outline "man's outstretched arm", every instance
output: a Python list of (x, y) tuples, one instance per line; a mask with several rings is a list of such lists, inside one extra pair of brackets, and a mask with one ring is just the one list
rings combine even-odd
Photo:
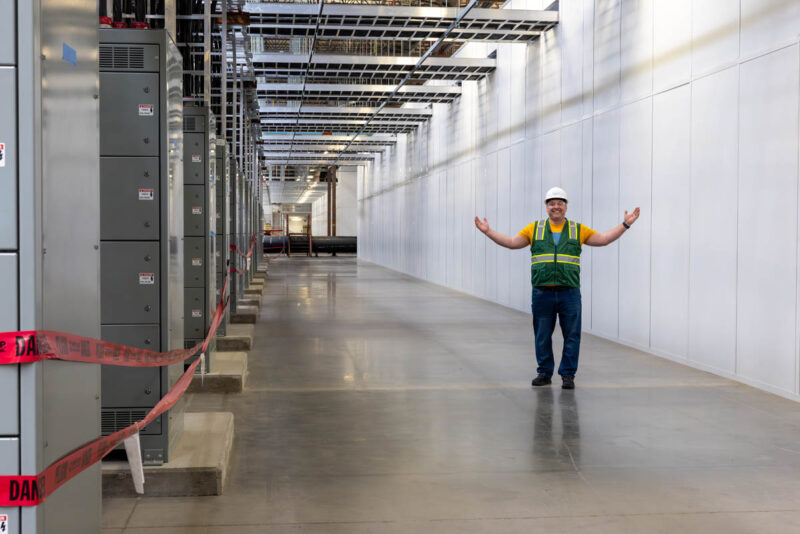
[(476, 215), (475, 220), (475, 224), (478, 229), (497, 244), (510, 249), (519, 249), (524, 248), (530, 245), (527, 239), (521, 235), (509, 236), (495, 231), (490, 228), (487, 219), (485, 218), (481, 221)]
[[(604, 233), (595, 233), (585, 240), (585, 244), (592, 246), (605, 246), (615, 241), (627, 230), (623, 224), (621, 224)], [(630, 227), (638, 218), (640, 214), (640, 208), (636, 207), (630, 215), (626, 210), (624, 216), (624, 222)]]

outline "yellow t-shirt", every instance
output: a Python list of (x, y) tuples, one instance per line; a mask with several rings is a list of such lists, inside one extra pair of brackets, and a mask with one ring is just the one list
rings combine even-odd
[[(529, 244), (532, 243), (536, 221), (533, 221), (517, 234), (524, 237), (527, 239)], [(581, 224), (581, 229), (579, 238), (581, 246), (588, 238), (597, 232), (585, 225)], [(556, 233), (562, 232), (564, 226), (564, 222), (560, 225), (555, 225), (551, 223), (551, 232)]]

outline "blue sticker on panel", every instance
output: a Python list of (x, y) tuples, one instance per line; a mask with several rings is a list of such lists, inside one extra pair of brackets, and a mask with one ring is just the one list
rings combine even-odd
[(73, 66), (77, 66), (77, 54), (75, 50), (71, 47), (65, 43), (62, 43), (62, 59)]

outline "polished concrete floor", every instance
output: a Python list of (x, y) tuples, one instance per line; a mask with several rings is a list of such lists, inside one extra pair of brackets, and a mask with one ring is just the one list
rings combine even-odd
[(278, 259), (271, 266), (249, 363), (250, 373), (246, 392), (233, 395), (198, 394), (189, 398), (189, 411), (233, 411), (236, 431), (230, 476), (223, 497), (104, 499), (105, 533), (351, 533), (710, 532), (800, 532), (800, 407), (794, 402), (587, 335), (584, 339), (576, 391), (562, 391), (558, 385), (533, 391), (529, 384), (535, 369), (529, 316), (348, 257)]

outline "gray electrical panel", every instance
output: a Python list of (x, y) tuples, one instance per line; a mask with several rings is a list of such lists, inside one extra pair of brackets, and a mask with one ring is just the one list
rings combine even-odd
[[(0, 311), (0, 331), (53, 330), (94, 338), (100, 338), (100, 215), (99, 211), (97, 13), (97, 0), (72, 0), (66, 17), (63, 0), (0, 0), (0, 290), (6, 299)], [(57, 361), (0, 366), (0, 475), (37, 475), (62, 456), (100, 435), (100, 368), (96, 365)], [(96, 464), (71, 479), (37, 507), (0, 507), (0, 515), (7, 516), (2, 534), (83, 533), (101, 531), (100, 465)]]
[[(241, 188), (241, 174), (238, 169), (237, 158), (233, 154), (231, 158), (229, 182), (230, 190), (229, 209), (230, 207), (230, 246), (240, 250), (241, 244), (241, 203), (242, 199)], [(242, 286), (242, 277), (238, 274), (231, 273), (230, 282), (230, 313), (236, 313), (238, 309), (238, 302), (243, 291)], [(241, 267), (240, 255), (234, 250), (230, 250), (230, 265), (231, 269), (239, 270)]]
[[(208, 332), (216, 305), (216, 249), (217, 245), (216, 234), (217, 186), (216, 131), (215, 117), (206, 106), (186, 105), (183, 112), (184, 150), (184, 288), (185, 346), (189, 348), (203, 341)], [(206, 370), (212, 370), (212, 355), (215, 345), (213, 338), (206, 351)]]
[[(225, 279), (227, 272), (230, 255), (229, 247), (230, 243), (230, 189), (229, 185), (230, 169), (230, 162), (226, 142), (222, 139), (216, 139), (216, 168), (217, 174), (216, 191), (217, 195), (216, 210), (216, 269), (217, 273), (216, 292), (216, 301), (220, 302), (223, 297), (221, 293)], [(217, 330), (217, 334), (221, 336), (226, 335), (229, 321), (229, 310), (227, 310)], [(227, 291), (230, 295), (230, 285)]]
[[(182, 88), (182, 58), (166, 30), (99, 29), (100, 108), (101, 296), (102, 339), (112, 342), (157, 351), (181, 349), (184, 345), (184, 297), (183, 286), (184, 246)], [(182, 373), (183, 365), (178, 364), (159, 368), (140, 369), (105, 366), (102, 371), (102, 433), (108, 435), (142, 418), (166, 394)], [(156, 464), (169, 460), (169, 448), (183, 428), (183, 404), (179, 403), (140, 433), (144, 463)]]

